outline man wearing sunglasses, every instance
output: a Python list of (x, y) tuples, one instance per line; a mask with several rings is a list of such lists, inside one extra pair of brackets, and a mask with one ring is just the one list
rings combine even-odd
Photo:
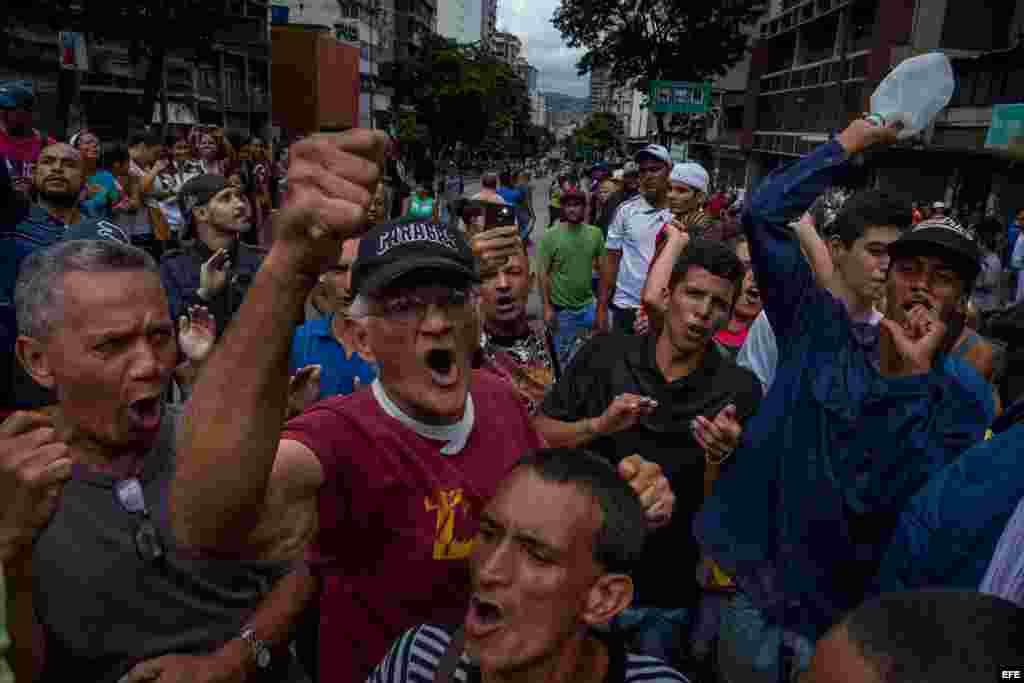
[[(352, 274), (353, 315), (364, 319), (366, 355), (374, 359), (380, 371), (370, 390), (324, 400), (281, 428), (292, 328), (302, 318), (304, 300), (321, 272), (337, 259), (341, 241), (365, 232), (364, 212), (379, 176), (385, 138), (371, 131), (351, 131), (343, 135), (306, 140), (293, 148), (289, 179), (293, 204), (278, 216), (275, 243), (225, 339), (200, 376), (186, 413), (189, 435), (181, 442), (172, 518), (178, 539), (191, 547), (244, 554), (261, 539), (276, 538), (276, 544), (299, 544), (312, 537), (312, 564), (321, 586), (319, 678), (339, 682), (364, 681), (394, 639), (407, 629), (425, 621), (458, 623), (468, 604), (468, 561), (480, 511), (512, 463), (542, 445), (515, 390), (500, 378), (471, 370), (471, 359), (480, 342), (475, 289), (478, 282), (474, 256), (462, 233), (443, 224), (416, 220), (380, 225), (362, 235)], [(633, 460), (620, 469), (642, 496), (652, 518), (670, 514), (673, 497), (658, 467)]]

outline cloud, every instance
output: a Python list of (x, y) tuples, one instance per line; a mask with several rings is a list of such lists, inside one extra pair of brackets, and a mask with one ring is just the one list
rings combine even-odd
[(498, 29), (517, 35), (523, 43), (524, 57), (539, 70), (538, 88), (543, 91), (552, 91), (585, 98), (589, 90), (589, 76), (577, 76), (576, 64), (584, 51), (568, 48), (551, 21), (560, 0), (498, 0)]

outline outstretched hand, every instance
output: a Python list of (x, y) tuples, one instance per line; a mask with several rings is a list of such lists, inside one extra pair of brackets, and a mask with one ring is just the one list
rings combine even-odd
[(216, 325), (215, 320), (207, 307), (203, 306), (193, 306), (188, 309), (187, 315), (182, 315), (179, 319), (178, 341), (182, 352), (193, 364), (199, 365), (206, 360), (214, 347), (216, 339)]
[(742, 430), (742, 426), (738, 419), (736, 405), (730, 404), (721, 409), (712, 421), (703, 416), (697, 416), (691, 424), (695, 438), (706, 454), (714, 463), (721, 464), (738, 447)]

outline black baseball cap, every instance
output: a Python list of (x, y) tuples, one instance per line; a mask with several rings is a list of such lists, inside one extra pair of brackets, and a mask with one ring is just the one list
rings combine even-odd
[(480, 281), (473, 252), (462, 233), (443, 224), (419, 220), (405, 220), (377, 226), (362, 237), (352, 272), (352, 290), (358, 294), (371, 294), (378, 292), (402, 277), (417, 271), (434, 271), (440, 274), (446, 274), (475, 283)]
[(221, 191), (228, 187), (226, 178), (220, 175), (206, 174), (188, 180), (179, 191), (177, 199), (186, 226), (191, 226), (194, 208), (204, 206)]
[(981, 271), (981, 253), (973, 234), (953, 219), (947, 218), (938, 218), (920, 222), (888, 247), (888, 253), (893, 258), (898, 258), (926, 254), (933, 254), (949, 260), (951, 264), (961, 275), (967, 285), (972, 285)]

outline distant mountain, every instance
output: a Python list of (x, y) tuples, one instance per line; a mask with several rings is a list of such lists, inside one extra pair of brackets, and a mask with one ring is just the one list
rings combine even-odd
[(545, 104), (549, 112), (557, 112), (590, 113), (590, 103), (588, 98), (579, 98), (556, 92), (541, 92), (545, 99)]

